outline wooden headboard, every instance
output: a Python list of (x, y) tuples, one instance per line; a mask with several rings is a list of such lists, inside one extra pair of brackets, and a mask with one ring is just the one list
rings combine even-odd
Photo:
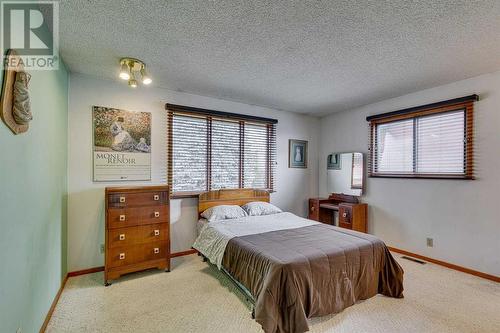
[(237, 205), (241, 206), (249, 202), (256, 201), (270, 202), (270, 197), (269, 192), (265, 190), (253, 189), (219, 189), (221, 190), (216, 190), (205, 192), (199, 195), (198, 212), (200, 214), (207, 209), (214, 206), (221, 205)]

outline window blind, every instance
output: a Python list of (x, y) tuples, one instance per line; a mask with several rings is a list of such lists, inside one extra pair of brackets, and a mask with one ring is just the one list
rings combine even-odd
[(174, 159), (171, 158), (167, 159), (173, 163), (169, 168), (176, 171), (171, 184), (175, 191), (184, 192), (199, 191), (207, 188), (207, 151), (208, 147), (207, 136), (207, 124), (206, 119), (201, 118), (176, 115), (174, 119), (170, 119), (172, 126), (172, 145), (170, 145)]
[(367, 118), (370, 122), (370, 158), (369, 173), (371, 177), (405, 177), (428, 178), (457, 178), (474, 179), (473, 150), (473, 101), (477, 99), (477, 94), (463, 98), (437, 103), (430, 105), (373, 116)]
[[(211, 172), (210, 189), (233, 188), (239, 188), (240, 180), (239, 181), (240, 174), (239, 170), (240, 166), (240, 128), (239, 123), (212, 119), (211, 148)], [(174, 154), (174, 161), (176, 157)]]
[(465, 110), (458, 111), (442, 114), (433, 115), (416, 119), (416, 156), (415, 167), (417, 172), (435, 174), (440, 173), (461, 175), (465, 173), (465, 150), (466, 146), (465, 137)]
[(374, 168), (377, 173), (413, 173), (413, 120), (408, 120), (397, 121), (385, 124), (380, 124), (376, 129), (375, 152), (375, 161)]
[(276, 162), (276, 124), (274, 120), (250, 116), (246, 118), (240, 115), (200, 109), (190, 110), (186, 107), (178, 108), (167, 104), (168, 116), (168, 165), (168, 177), (174, 195), (193, 194), (209, 190), (227, 188), (256, 188), (274, 190), (274, 170)]

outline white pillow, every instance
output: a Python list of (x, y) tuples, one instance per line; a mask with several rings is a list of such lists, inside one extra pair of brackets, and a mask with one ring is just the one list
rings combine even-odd
[(255, 201), (256, 202), (251, 202), (244, 205), (242, 207), (246, 212), (249, 216), (254, 216), (269, 215), (273, 214), (282, 213), (281, 209), (267, 202)]
[(208, 220), (208, 222), (212, 222), (218, 220), (233, 219), (237, 218), (246, 217), (247, 213), (238, 205), (221, 205), (217, 206), (214, 206), (204, 211), (204, 212), (200, 215)]

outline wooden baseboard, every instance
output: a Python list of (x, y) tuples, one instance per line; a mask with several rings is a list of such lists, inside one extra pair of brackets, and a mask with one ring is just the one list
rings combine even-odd
[[(104, 266), (98, 266), (100, 267), (96, 267), (75, 271), (73, 271), (68, 273), (68, 277), (73, 277), (88, 274), (104, 271)], [(179, 252), (171, 253), (171, 258), (182, 256), (191, 255), (191, 254), (195, 254), (199, 251), (197, 251), (193, 249)]]
[(172, 253), (171, 256), (171, 258), (182, 256), (184, 256), (198, 253), (198, 251), (194, 249), (189, 250), (185, 251), (184, 251)]
[(58, 291), (53, 301), (44, 321), (40, 329), (39, 333), (44, 333), (51, 318), (57, 304), (68, 279), (68, 273), (64, 278)]
[(95, 267), (87, 269), (70, 272), (68, 273), (68, 277), (73, 277), (88, 274), (104, 271), (104, 266), (98, 266), (100, 267)]
[(455, 270), (476, 276), (496, 282), (500, 282), (500, 277), (498, 276), (492, 275), (478, 271), (467, 268), (446, 262), (428, 257), (414, 253), (404, 250), (388, 246), (389, 250), (402, 254), (413, 257), (433, 263), (439, 265)]

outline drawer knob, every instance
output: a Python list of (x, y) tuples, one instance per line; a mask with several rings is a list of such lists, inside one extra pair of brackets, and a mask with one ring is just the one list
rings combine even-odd
[(156, 229), (154, 231), (154, 235), (157, 236), (161, 235), (160, 234), (160, 230)]
[(157, 195), (154, 195), (154, 201), (159, 201), (159, 195), (155, 194)]
[(161, 214), (157, 211), (155, 211), (154, 214), (155, 218), (158, 218), (160, 215)]
[(126, 219), (125, 215), (120, 215), (119, 218), (120, 221), (125, 221), (125, 217)]
[(119, 236), (119, 240), (125, 240), (125, 234), (120, 234)]
[(154, 248), (154, 253), (157, 254), (161, 251), (160, 250), (159, 248)]
[(119, 259), (122, 260), (126, 259), (125, 258), (125, 253), (120, 253), (119, 255)]
[(120, 197), (119, 199), (120, 203), (125, 203), (126, 199), (125, 197)]

